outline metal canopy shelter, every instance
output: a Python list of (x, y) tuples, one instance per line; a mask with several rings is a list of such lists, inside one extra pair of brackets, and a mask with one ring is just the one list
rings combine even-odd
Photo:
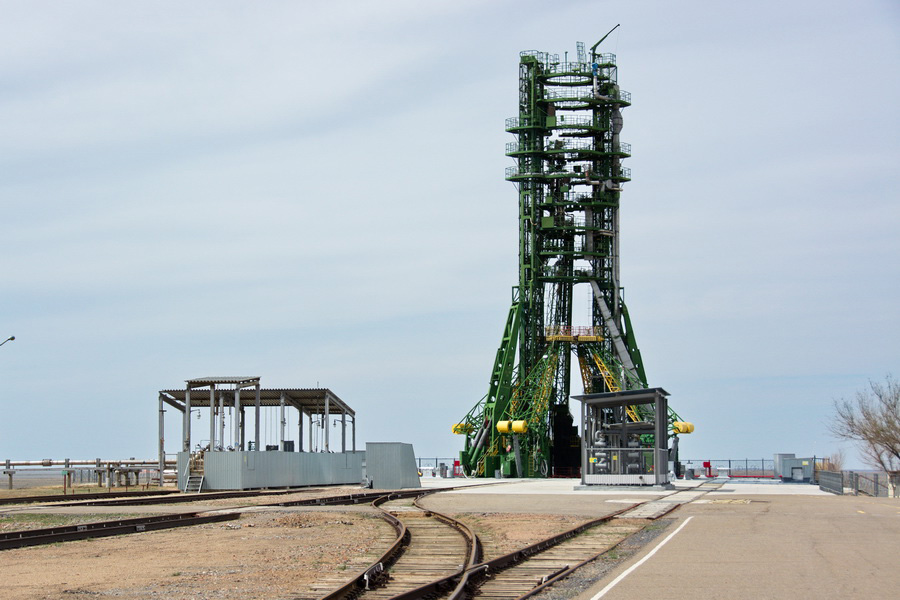
[(356, 451), (355, 411), (328, 388), (282, 389), (263, 389), (260, 385), (260, 377), (208, 377), (186, 380), (185, 389), (160, 390), (159, 395), (159, 439), (160, 469), (164, 466), (165, 457), (164, 444), (164, 404), (168, 405), (182, 412), (182, 451), (191, 453), (191, 426), (190, 417), (192, 409), (209, 408), (210, 425), (209, 438), (209, 451), (225, 451), (225, 407), (234, 409), (233, 424), (235, 447), (227, 449), (243, 451), (246, 444), (244, 428), (245, 420), (244, 409), (251, 406), (254, 411), (254, 450), (261, 450), (260, 422), (261, 408), (280, 408), (279, 450), (285, 451), (285, 410), (290, 407), (298, 411), (298, 451), (303, 452), (303, 417), (306, 416), (309, 424), (309, 451), (313, 449), (314, 416), (320, 416), (319, 425), (324, 431), (324, 452), (330, 452), (329, 423), (331, 416), (341, 416), (341, 451), (346, 452), (347, 417), (351, 417), (351, 450)]

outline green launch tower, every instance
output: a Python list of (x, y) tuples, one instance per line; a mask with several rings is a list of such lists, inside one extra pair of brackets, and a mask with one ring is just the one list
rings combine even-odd
[[(577, 362), (585, 393), (647, 388), (646, 376), (623, 297), (619, 269), (619, 206), (623, 183), (630, 181), (630, 171), (621, 164), (630, 154), (630, 145), (621, 141), (622, 110), (630, 105), (630, 93), (619, 89), (615, 55), (596, 51), (607, 35), (587, 51), (579, 41), (574, 61), (544, 52), (528, 51), (520, 53), (518, 116), (506, 120), (506, 130), (517, 138), (505, 150), (518, 164), (507, 169), (505, 178), (518, 188), (519, 250), (519, 279), (491, 374), (488, 393), (452, 430), (466, 437), (461, 463), (468, 476), (493, 477), (499, 471), (503, 476), (536, 477), (575, 475), (579, 465), (580, 440), (569, 410), (573, 357)], [(591, 310), (578, 325), (573, 314), (573, 290), (590, 288)], [(640, 419), (637, 406), (629, 417)]]

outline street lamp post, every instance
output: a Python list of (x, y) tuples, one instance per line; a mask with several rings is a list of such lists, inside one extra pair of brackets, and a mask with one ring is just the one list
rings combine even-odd
[(10, 337), (3, 341), (0, 345), (1, 346), (10, 341), (14, 341), (16, 339), (15, 336), (10, 336)]

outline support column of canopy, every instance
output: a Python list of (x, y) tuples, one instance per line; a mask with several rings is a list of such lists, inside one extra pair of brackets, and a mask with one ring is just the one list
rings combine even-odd
[(233, 411), (234, 409), (233, 424), (234, 447), (238, 451), (243, 451), (242, 426), (241, 420), (242, 416), (242, 411), (240, 401), (241, 389), (239, 385), (235, 390)]
[(218, 410), (218, 441), (217, 450), (224, 450), (225, 446), (224, 442), (225, 438), (225, 426), (224, 403), (224, 392), (220, 391), (217, 410)]
[(260, 427), (261, 405), (260, 384), (257, 382), (255, 386), (255, 443), (255, 451), (260, 451), (261, 431)]
[(303, 408), (298, 408), (298, 451), (302, 452), (304, 451), (303, 444), (303, 420), (306, 413), (301, 409)]
[(285, 430), (286, 423), (285, 418), (285, 394), (283, 391), (280, 396), (280, 416), (279, 439), (279, 448), (280, 452), (285, 450), (284, 446)]
[(159, 454), (158, 458), (159, 478), (159, 485), (163, 486), (163, 475), (165, 464), (165, 455), (164, 422), (164, 417), (165, 413), (164, 406), (164, 397), (160, 392), (158, 399), (159, 403), (158, 432), (158, 450)]
[(330, 425), (329, 421), (330, 415), (330, 399), (329, 394), (326, 393), (325, 398), (325, 405), (323, 422), (324, 432), (324, 451), (329, 453), (329, 439)]
[(209, 417), (210, 428), (209, 441), (209, 451), (214, 451), (216, 446), (216, 405), (215, 398), (216, 384), (210, 384)]
[(191, 406), (190, 393), (191, 389), (189, 383), (185, 391), (185, 408), (183, 416), (183, 431), (182, 435), (183, 439), (183, 446), (182, 450), (185, 452), (191, 452), (191, 421), (190, 423)]

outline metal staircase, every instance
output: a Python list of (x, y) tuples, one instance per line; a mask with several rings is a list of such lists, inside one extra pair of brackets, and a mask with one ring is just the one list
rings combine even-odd
[(192, 454), (188, 462), (187, 471), (187, 475), (183, 491), (186, 493), (198, 493), (202, 491), (204, 480), (204, 454), (202, 451), (195, 454)]
[(193, 473), (188, 476), (183, 492), (188, 493), (199, 493), (202, 489), (203, 484), (204, 476), (203, 474), (193, 474)]

